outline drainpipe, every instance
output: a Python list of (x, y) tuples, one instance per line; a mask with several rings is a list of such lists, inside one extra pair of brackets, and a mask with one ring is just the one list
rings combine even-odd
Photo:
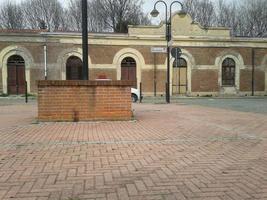
[(47, 80), (47, 47), (45, 43), (44, 48), (44, 60), (45, 74), (45, 80)]
[(154, 57), (154, 97), (158, 96), (157, 95), (157, 73), (156, 58), (156, 53), (153, 53)]
[(255, 92), (255, 50), (256, 49), (252, 48), (252, 96), (254, 96)]

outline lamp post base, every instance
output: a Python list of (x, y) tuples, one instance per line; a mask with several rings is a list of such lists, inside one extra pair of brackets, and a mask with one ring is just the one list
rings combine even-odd
[(170, 91), (169, 85), (167, 82), (165, 88), (166, 86), (166, 103), (168, 103), (169, 105), (170, 101), (170, 95), (169, 91)]

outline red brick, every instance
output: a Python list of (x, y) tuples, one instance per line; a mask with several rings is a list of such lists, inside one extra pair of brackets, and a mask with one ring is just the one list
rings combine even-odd
[(99, 120), (130, 120), (132, 116), (131, 107), (130, 86), (132, 83), (128, 81), (38, 81), (38, 117), (39, 121), (76, 121)]

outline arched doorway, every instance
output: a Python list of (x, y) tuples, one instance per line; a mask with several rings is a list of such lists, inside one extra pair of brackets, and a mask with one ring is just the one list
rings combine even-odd
[(72, 56), (68, 58), (66, 65), (66, 80), (82, 80), (83, 76), (82, 78), (82, 61), (79, 57), (73, 56)]
[(172, 89), (173, 95), (183, 95), (187, 93), (187, 82), (188, 84), (187, 75), (187, 64), (186, 60), (182, 58), (179, 58), (175, 60), (173, 64), (173, 72)]
[[(136, 70), (136, 61), (131, 57), (127, 57), (123, 59), (121, 63), (121, 80), (125, 80), (134, 81), (136, 82), (137, 81)], [(138, 85), (135, 85), (137, 84), (133, 85), (135, 87)]]
[(223, 61), (222, 66), (222, 86), (229, 87), (235, 87), (236, 66), (235, 61), (231, 58), (227, 58)]
[(8, 74), (7, 80), (8, 84), (8, 94), (11, 95), (15, 95), (24, 94), (25, 92), (26, 87), (25, 72), (25, 62), (23, 58), (21, 56), (17, 55), (12, 55), (14, 56), (9, 57), (7, 62)]

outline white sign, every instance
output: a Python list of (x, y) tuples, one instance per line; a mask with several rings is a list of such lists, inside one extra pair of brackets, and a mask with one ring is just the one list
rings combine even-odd
[(151, 52), (154, 53), (166, 53), (167, 52), (167, 48), (165, 47), (151, 47)]

